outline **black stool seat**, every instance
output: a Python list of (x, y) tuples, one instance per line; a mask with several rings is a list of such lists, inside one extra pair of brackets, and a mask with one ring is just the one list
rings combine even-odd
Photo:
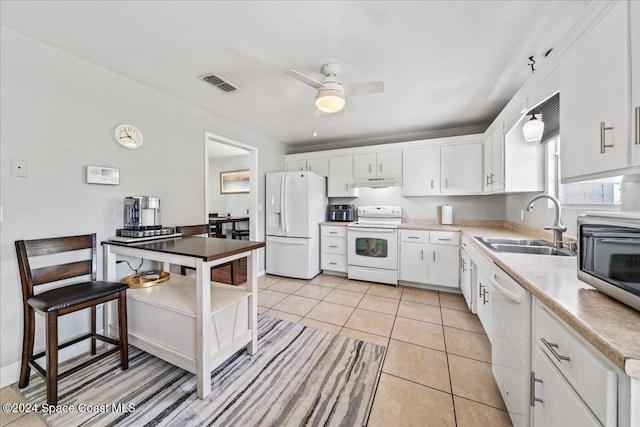
[(78, 305), (128, 289), (128, 285), (123, 283), (102, 281), (96, 281), (94, 282), (85, 282), (62, 287), (47, 291), (41, 293), (28, 299), (28, 304), (35, 309), (42, 312), (48, 312), (55, 311), (72, 306)]

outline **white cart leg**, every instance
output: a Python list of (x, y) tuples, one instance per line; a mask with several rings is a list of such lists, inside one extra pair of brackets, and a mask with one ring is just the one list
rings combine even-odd
[(247, 350), (250, 355), (254, 355), (258, 349), (257, 338), (258, 340), (257, 319), (257, 297), (258, 289), (257, 283), (258, 261), (258, 250), (252, 250), (247, 259), (247, 290), (252, 293), (249, 297), (249, 308), (248, 312), (249, 318), (249, 326), (252, 332), (252, 341), (247, 345)]
[(211, 353), (210, 355), (212, 329), (211, 310), (210, 266), (210, 263), (203, 263), (203, 260), (197, 258), (196, 263), (196, 359), (197, 393), (199, 398), (203, 399), (211, 392), (211, 382), (210, 378), (211, 368)]
[[(111, 251), (112, 245), (103, 245), (103, 280), (108, 281), (116, 281), (116, 254)], [(109, 329), (112, 319), (117, 319), (117, 316), (112, 315), (113, 305), (118, 303), (115, 301), (104, 303), (103, 306), (103, 334), (108, 337), (111, 336)], [(105, 342), (103, 347), (107, 348), (108, 344)]]

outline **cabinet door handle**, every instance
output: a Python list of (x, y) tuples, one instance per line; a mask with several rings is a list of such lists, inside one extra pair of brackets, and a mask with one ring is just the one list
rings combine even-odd
[(337, 248), (337, 245), (329, 245), (329, 248)]
[(382, 172), (383, 170), (383, 165), (381, 162), (379, 165), (379, 171)]
[(431, 179), (431, 189), (434, 189), (434, 181), (435, 180)]
[(635, 143), (636, 145), (640, 145), (640, 106), (636, 107), (635, 108), (635, 115), (634, 113), (635, 121)]
[(449, 241), (452, 239), (448, 238), (438, 238), (439, 241)]
[(415, 236), (408, 236), (409, 239), (419, 239), (419, 237)]
[(433, 260), (435, 263), (436, 259), (436, 251), (433, 251)]
[(312, 167), (310, 166), (308, 166), (308, 171), (312, 171)]
[(330, 265), (337, 265), (337, 262), (329, 262)]
[(491, 184), (495, 184), (495, 176), (492, 172), (490, 175), (491, 179)]
[(445, 179), (445, 188), (448, 188), (448, 179)]
[(530, 405), (531, 407), (535, 407), (535, 402), (543, 403), (543, 400), (535, 397), (535, 383), (538, 382), (542, 384), (543, 383), (542, 379), (539, 379), (535, 377), (535, 372), (531, 370), (530, 375)]
[(424, 258), (424, 250), (421, 250), (420, 255), (420, 260), (423, 260)]
[(371, 164), (368, 164), (368, 172), (371, 173)]
[(490, 181), (490, 176), (488, 173), (486, 176), (486, 186), (489, 186), (491, 184)]
[(336, 234), (339, 232), (335, 231), (330, 231), (329, 234)]
[(600, 122), (600, 150), (602, 154), (604, 154), (606, 148), (612, 148), (615, 146), (612, 144), (606, 144), (605, 141), (605, 131), (607, 130), (611, 130), (613, 129), (612, 125), (611, 127), (607, 127), (604, 122)]
[(570, 361), (570, 357), (562, 355), (558, 353), (556, 349), (558, 349), (558, 344), (554, 343), (549, 343), (545, 338), (541, 337), (541, 340), (545, 346), (546, 346), (556, 359), (560, 362), (564, 361), (562, 360)]

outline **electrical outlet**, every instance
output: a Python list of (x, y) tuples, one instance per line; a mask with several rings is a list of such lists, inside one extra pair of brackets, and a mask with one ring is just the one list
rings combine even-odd
[(525, 210), (521, 210), (520, 213), (520, 220), (524, 221), (525, 219)]
[(19, 160), (11, 159), (10, 164), (11, 176), (18, 177), (27, 177), (27, 161), (25, 160)]

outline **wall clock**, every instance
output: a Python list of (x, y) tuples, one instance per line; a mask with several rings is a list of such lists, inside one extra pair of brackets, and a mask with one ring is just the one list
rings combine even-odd
[(114, 133), (114, 139), (121, 145), (126, 148), (131, 149), (137, 149), (142, 145), (143, 141), (143, 136), (140, 130), (134, 126), (127, 124), (121, 124), (115, 128)]

